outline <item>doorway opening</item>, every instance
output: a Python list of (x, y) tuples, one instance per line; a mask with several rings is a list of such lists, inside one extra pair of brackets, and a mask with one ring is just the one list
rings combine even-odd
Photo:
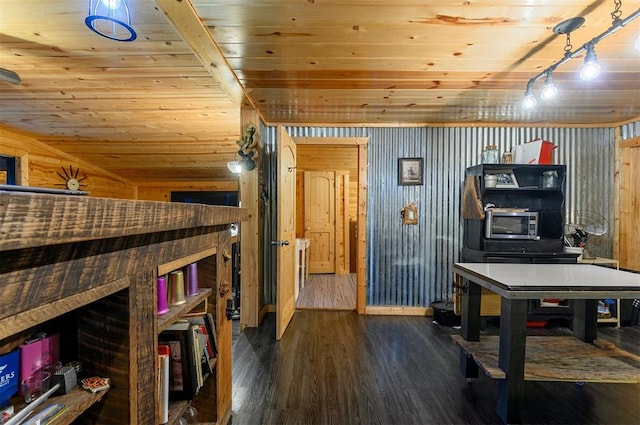
[(308, 247), (298, 260), (306, 259), (306, 267), (301, 264), (302, 276), (297, 277), (298, 293), (296, 301), (296, 309), (347, 310), (355, 310), (357, 306), (357, 275), (356, 261), (357, 241), (356, 234), (358, 215), (359, 183), (359, 145), (332, 144), (332, 138), (323, 138), (322, 144), (311, 144), (306, 137), (303, 144), (298, 141), (296, 179), (296, 232), (297, 244)]

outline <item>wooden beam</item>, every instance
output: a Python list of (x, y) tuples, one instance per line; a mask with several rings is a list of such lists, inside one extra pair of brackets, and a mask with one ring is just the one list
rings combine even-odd
[(193, 52), (214, 79), (219, 82), (222, 88), (239, 107), (245, 99), (249, 99), (231, 67), (210, 33), (201, 20), (190, 0), (155, 0), (158, 7), (167, 17), (183, 40), (188, 44)]
[(367, 208), (367, 178), (368, 144), (360, 144), (358, 147), (358, 181), (357, 234), (356, 261), (357, 280), (356, 289), (356, 308), (359, 314), (365, 313), (366, 301), (366, 288), (367, 284), (366, 269), (366, 230)]
[(316, 145), (359, 145), (368, 143), (368, 137), (294, 137), (295, 144)]
[[(241, 260), (240, 289), (241, 298), (240, 321), (241, 328), (258, 326), (260, 317), (259, 311), (261, 298), (260, 293), (261, 282), (260, 263), (261, 253), (259, 213), (260, 199), (260, 184), (259, 180), (260, 170), (260, 160), (259, 157), (256, 161), (257, 168), (251, 171), (243, 171), (239, 181), (241, 205), (248, 210), (248, 219), (241, 224), (240, 229), (240, 256)], [(244, 134), (245, 127), (250, 124), (259, 128), (259, 117), (255, 109), (245, 106), (241, 110), (241, 125), (240, 134)], [(258, 157), (261, 153), (262, 142), (258, 133)]]

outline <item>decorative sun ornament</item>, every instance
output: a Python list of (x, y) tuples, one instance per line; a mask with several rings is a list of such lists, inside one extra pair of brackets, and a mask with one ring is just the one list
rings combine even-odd
[(67, 170), (63, 165), (61, 168), (62, 172), (57, 172), (57, 175), (65, 182), (55, 184), (59, 186), (64, 186), (66, 189), (75, 191), (87, 186), (86, 183), (81, 183), (88, 177), (86, 176), (79, 178), (80, 171), (78, 167), (74, 170), (71, 164)]

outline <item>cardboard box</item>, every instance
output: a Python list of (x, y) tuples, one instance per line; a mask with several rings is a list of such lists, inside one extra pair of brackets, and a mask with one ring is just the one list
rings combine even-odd
[[(42, 336), (28, 341), (20, 346), (20, 381), (46, 366), (55, 364), (59, 361), (60, 353), (60, 349), (59, 334), (54, 334), (50, 336)], [(22, 394), (22, 387), (19, 392)]]
[(19, 365), (19, 350), (15, 350), (8, 353), (0, 355), (0, 408), (7, 404), (10, 398), (18, 392), (19, 384), (19, 375), (18, 371)]
[(525, 164), (553, 164), (552, 156), (553, 150), (558, 147), (551, 142), (538, 139), (530, 142), (515, 146), (514, 163)]

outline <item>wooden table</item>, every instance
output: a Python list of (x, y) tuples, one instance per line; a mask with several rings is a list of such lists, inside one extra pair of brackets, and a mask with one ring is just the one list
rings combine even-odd
[[(601, 298), (636, 298), (640, 296), (640, 275), (614, 269), (582, 264), (508, 264), (486, 263), (454, 263), (453, 272), (466, 280), (466, 286), (463, 296), (462, 320), (461, 369), (467, 378), (478, 377), (478, 358), (474, 358), (474, 341), (480, 341), (480, 296), (482, 286), (501, 296), (501, 318), (497, 351), (498, 364), (494, 367), (498, 381), (497, 414), (504, 423), (520, 423), (524, 393), (527, 304), (528, 299), (555, 298), (574, 299), (573, 334), (585, 343), (592, 343), (597, 337), (597, 300)], [(487, 371), (492, 367), (482, 367)]]

